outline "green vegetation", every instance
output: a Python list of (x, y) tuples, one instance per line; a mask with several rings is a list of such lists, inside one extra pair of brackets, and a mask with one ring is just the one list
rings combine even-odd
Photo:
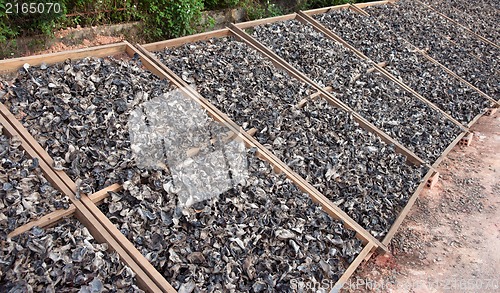
[(143, 21), (143, 35), (139, 37), (147, 41), (153, 41), (181, 36), (195, 33), (201, 30), (212, 28), (215, 24), (214, 19), (208, 18), (202, 26), (203, 11), (239, 7), (245, 9), (248, 20), (277, 16), (295, 11), (335, 5), (353, 2), (348, 0), (297, 0), (293, 1), (247, 0), (128, 0), (121, 1), (111, 0), (63, 0), (59, 2), (61, 11), (57, 13), (21, 13), (6, 13), (8, 3), (20, 3), (47, 3), (43, 0), (28, 0), (31, 2), (23, 2), (19, 0), (0, 0), (0, 45), (13, 44), (17, 37), (44, 35), (50, 38), (57, 29), (68, 27), (101, 25), (132, 21)]

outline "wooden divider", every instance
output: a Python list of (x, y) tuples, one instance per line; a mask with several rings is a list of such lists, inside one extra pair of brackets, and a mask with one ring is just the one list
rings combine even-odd
[[(430, 107), (436, 111), (440, 112), (444, 117), (452, 122), (463, 130), (468, 130), (465, 126), (459, 122), (450, 115), (436, 105), (401, 81), (392, 74), (377, 64), (374, 64), (374, 66), (384, 77), (389, 79), (395, 83), (400, 87), (407, 91), (422, 102)], [(348, 48), (357, 55), (366, 60), (372, 61), (369, 58), (349, 44), (349, 43), (314, 19), (309, 15), (301, 11), (300, 11), (297, 19), (303, 22), (311, 25), (317, 30), (323, 33), (327, 37), (342, 44), (343, 45)]]
[[(478, 89), (467, 81), (459, 76), (437, 61), (435, 60), (427, 54), (426, 50), (415, 47), (411, 41), (404, 37), (400, 37), (407, 43), (410, 44), (414, 47), (422, 54), (427, 58), (430, 60), (434, 60), (436, 64), (438, 64), (450, 74), (454, 75), (455, 76), (480, 93), (480, 94), (485, 95), (482, 91)], [(477, 56), (469, 53), (466, 53), (469, 55), (479, 61), (487, 64), (487, 62), (486, 62)], [(396, 0), (394, 1), (389, 1), (385, 4), (392, 4), (398, 1)], [(361, 9), (361, 6), (357, 4), (353, 5)], [(448, 41), (450, 41), (447, 37), (441, 37), (444, 39)], [(498, 102), (500, 102), (500, 98), (497, 100), (493, 99), (493, 101)], [(500, 73), (500, 71), (496, 69), (493, 69), (498, 73)], [(309, 12), (310, 16), (311, 15), (313, 14)], [(368, 6), (363, 6), (366, 7)]]
[[(52, 168), (53, 160), (2, 103), (0, 109), (3, 118), (11, 124), (14, 132), (22, 138), (32, 151), (31, 156), (40, 158), (40, 165), (47, 175), (47, 179), (57, 188), (69, 197), (76, 210), (77, 218), (86, 226), (97, 241), (108, 243), (111, 249), (117, 251), (123, 261), (137, 274), (138, 284), (143, 290), (150, 292), (175, 292), (175, 290), (165, 279), (97, 207), (87, 195), (82, 195), (79, 201), (75, 196), (77, 186), (64, 171), (56, 171)], [(27, 62), (31, 65), (50, 64), (61, 62), (67, 59), (79, 59), (87, 57), (101, 57), (122, 54), (127, 54), (130, 58), (137, 54), (140, 58), (145, 58), (127, 42), (122, 43), (64, 52), (4, 60), (0, 61), (1, 73), (12, 72)], [(155, 66), (151, 67), (147, 59), (141, 59), (143, 65), (155, 74)]]
[[(64, 218), (73, 216), (76, 211), (75, 205), (71, 204), (68, 209), (60, 209), (43, 216), (37, 220), (31, 221), (17, 228), (8, 234), (8, 237), (11, 238), (26, 232), (32, 228), (36, 226), (41, 228), (48, 227), (53, 225), (59, 221)], [(118, 184), (114, 184), (88, 196), (96, 204), (98, 204), (106, 198), (109, 194), (109, 192), (117, 192), (121, 190), (122, 186)]]
[(483, 41), (500, 49), (500, 45), (497, 44), (483, 36), (475, 32), (468, 27), (453, 19), (449, 17), (438, 8), (435, 7), (427, 4), (418, 0), (415, 1), (426, 7), (433, 10), (440, 15), (456, 25), (461, 27), (468, 32)]
[(0, 124), (2, 124), (4, 130), (10, 137), (17, 136), (21, 139), (21, 146), (30, 157), (35, 158), (40, 158), (39, 165), (47, 180), (63, 194), (67, 196), (76, 208), (76, 215), (79, 221), (82, 222), (96, 240), (101, 243), (106, 242), (111, 250), (115, 251), (123, 262), (133, 270), (136, 275), (138, 286), (148, 292), (161, 292), (161, 290), (149, 276), (136, 262), (126, 250), (114, 238), (78, 199), (76, 199), (73, 191), (61, 180), (52, 167), (52, 163), (47, 163), (47, 157), (39, 154), (32, 146), (33, 139), (28, 141), (25, 137), (29, 135), (24, 127), (19, 128), (19, 121), (17, 125), (12, 125), (13, 119), (5, 106), (0, 103)]
[[(304, 14), (309, 16), (326, 13), (331, 10), (350, 9), (357, 13), (361, 14), (366, 17), (370, 17), (368, 13), (362, 9), (370, 6), (385, 5), (394, 4), (395, 1), (377, 1), (375, 2), (359, 3), (347, 5), (342, 5), (304, 11), (300, 11), (298, 14), (303, 16)], [(498, 101), (488, 95), (473, 85), (469, 82), (462, 78), (434, 59), (427, 54), (422, 50), (415, 47), (416, 52), (417, 51), (432, 62), (438, 65), (450, 75), (451, 75), (473, 89), (496, 105), (500, 105), (500, 100)], [(360, 57), (366, 59), (370, 59), (348, 43), (342, 39), (332, 31), (325, 27), (326, 30), (323, 32), (335, 40), (343, 44), (350, 49)], [(414, 47), (408, 40), (404, 39), (407, 43)], [(323, 25), (316, 21), (319, 25), (324, 27)]]
[(137, 45), (138, 49), (146, 55), (162, 70), (164, 75), (169, 76), (172, 82), (187, 95), (199, 103), (202, 107), (206, 109), (208, 114), (217, 121), (221, 121), (228, 129), (238, 134), (247, 146), (257, 148), (257, 156), (262, 159), (270, 163), (276, 170), (285, 174), (297, 187), (310, 196), (313, 201), (321, 205), (324, 210), (333, 218), (344, 222), (346, 227), (355, 231), (358, 238), (365, 243), (372, 243), (383, 252), (387, 252), (387, 247), (369, 233), (343, 211), (335, 205), (308, 182), (292, 170), (283, 162), (275, 156), (272, 152), (262, 145), (254, 138), (248, 134), (238, 125), (201, 95), (167, 67), (150, 52), (140, 45)]
[(407, 157), (408, 161), (416, 165), (425, 164), (423, 160), (396, 140), (370, 122), (353, 110), (347, 105), (335, 97), (329, 92), (326, 91), (303, 73), (298, 70), (252, 37), (244, 32), (236, 25), (231, 25), (230, 30), (243, 41), (245, 42), (273, 62), (276, 66), (284, 69), (290, 75), (306, 83), (322, 93), (322, 97), (326, 99), (332, 105), (351, 114), (356, 121), (360, 126), (368, 131), (377, 134), (384, 142), (395, 145), (396, 151)]

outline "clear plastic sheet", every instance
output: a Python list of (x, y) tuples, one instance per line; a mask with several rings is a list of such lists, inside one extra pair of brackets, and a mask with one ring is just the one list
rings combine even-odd
[(178, 196), (180, 206), (190, 206), (195, 203), (212, 198), (228, 190), (248, 177), (245, 149), (243, 142), (236, 140), (236, 135), (210, 118), (202, 108), (193, 100), (186, 96), (180, 90), (175, 90), (137, 106), (135, 110), (131, 112), (128, 123), (132, 150), (134, 154), (136, 163), (139, 168), (169, 168), (173, 179), (173, 190)]

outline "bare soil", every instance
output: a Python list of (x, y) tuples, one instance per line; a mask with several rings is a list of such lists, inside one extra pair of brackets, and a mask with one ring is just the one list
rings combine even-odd
[(439, 166), (440, 180), (431, 190), (427, 189), (422, 193), (390, 244), (392, 255), (380, 255), (372, 258), (360, 267), (345, 287), (350, 292), (500, 292), (500, 114), (484, 116), (471, 129), (474, 133), (472, 144), (468, 147), (456, 146)]

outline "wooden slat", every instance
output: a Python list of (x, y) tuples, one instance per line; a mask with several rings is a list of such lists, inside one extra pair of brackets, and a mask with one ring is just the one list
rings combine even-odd
[(310, 195), (314, 202), (320, 204), (325, 211), (333, 218), (344, 222), (345, 226), (350, 229), (354, 230), (359, 234), (359, 238), (365, 242), (372, 242), (383, 251), (387, 251), (387, 247), (375, 238), (342, 210), (336, 206), (308, 182), (292, 170), (284, 163), (280, 160), (270, 151), (258, 142), (251, 136), (246, 133), (233, 121), (229, 117), (214, 106), (197, 92), (189, 86), (179, 77), (157, 59), (152, 53), (146, 50), (138, 44), (138, 48), (145, 54), (163, 70), (165, 75), (181, 90), (196, 101), (207, 110), (207, 113), (216, 120), (221, 122), (233, 132), (238, 133), (247, 146), (258, 148), (257, 155), (258, 157), (268, 162), (283, 173), (300, 188), (304, 192)]
[(478, 88), (476, 87), (466, 80), (458, 75), (453, 71), (449, 69), (444, 65), (420, 49), (419, 51), (426, 59), (439, 66), (444, 70), (450, 75), (461, 81), (463, 83), (467, 85), (486, 98), (496, 105), (500, 105), (500, 102), (491, 97)]
[(350, 4), (343, 4), (341, 5), (333, 6), (320, 8), (308, 10), (303, 12), (309, 15), (321, 14), (326, 13), (332, 10), (338, 10), (345, 9), (349, 9)]
[(382, 5), (391, 4), (395, 2), (396, 1), (375, 1), (373, 2), (359, 3), (353, 4), (357, 7), (361, 9), (372, 6), (378, 6)]
[(401, 212), (399, 214), (386, 235), (385, 236), (382, 242), (386, 245), (389, 245), (390, 242), (406, 217), (413, 206), (415, 202), (426, 185), (428, 180), (434, 173), (436, 169), (431, 168), (424, 177), (414, 193), (412, 195)]
[[(8, 234), (9, 239), (14, 237), (30, 230), (36, 226), (41, 228), (49, 226), (59, 221), (64, 218), (72, 216), (76, 211), (76, 207), (71, 203), (68, 209), (63, 209), (57, 210), (46, 215), (36, 220), (27, 223), (17, 228)], [(103, 200), (109, 195), (109, 192), (117, 192), (121, 190), (122, 186), (118, 184), (113, 184), (89, 196), (90, 199), (96, 204), (100, 203)]]
[(105, 57), (114, 55), (125, 52), (126, 43), (120, 42), (122, 43), (111, 44), (81, 49), (60, 52), (41, 55), (35, 55), (27, 57), (23, 57), (10, 59), (0, 60), (0, 73), (10, 72), (20, 69), (26, 62), (32, 66), (38, 66), (43, 63), (48, 64), (52, 64), (62, 62), (69, 58), (72, 59), (81, 59), (89, 56), (98, 57)]
[(357, 6), (356, 6), (352, 4), (350, 4), (349, 8), (358, 13), (359, 14), (361, 14), (365, 16), (369, 16), (369, 14), (364, 10), (363, 10)]
[(390, 136), (357, 113), (344, 103), (336, 98), (313, 81), (304, 74), (295, 68), (272, 51), (238, 28), (232, 25), (231, 30), (236, 34), (244, 41), (266, 57), (275, 64), (283, 68), (292, 76), (310, 85), (316, 89), (322, 92), (322, 96), (334, 106), (347, 112), (352, 115), (355, 120), (359, 123), (361, 127), (371, 132), (376, 134), (385, 142), (389, 144), (394, 144), (396, 151), (406, 156), (409, 162), (416, 165), (424, 164), (424, 161), (411, 151)]
[(187, 36), (178, 38), (162, 41), (146, 44), (142, 46), (150, 51), (158, 51), (168, 47), (176, 47), (186, 43), (199, 41), (217, 37), (217, 38), (227, 36), (229, 35), (229, 30), (226, 28), (218, 30)]
[(417, 0), (417, 2), (426, 7), (433, 10), (441, 16), (443, 17), (454, 24), (459, 26), (471, 34), (483, 41), (500, 49), (500, 45), (499, 45), (483, 36), (475, 32), (468, 27), (453, 19), (449, 17), (439, 9), (433, 6), (427, 4), (423, 2)]
[[(164, 292), (176, 292), (173, 288), (165, 279), (147, 260), (135, 247), (109, 220), (85, 194), (78, 202), (82, 208), (85, 208), (108, 232), (122, 248), (138, 265), (154, 283), (154, 286)], [(116, 44), (97, 47), (102, 49), (103, 51), (93, 48), (78, 50), (67, 52), (66, 56), (57, 55), (48, 62), (46, 55), (32, 56), (31, 60), (33, 64), (39, 64), (43, 63), (50, 64), (60, 61), (64, 61), (68, 58), (75, 59), (79, 59), (91, 56), (104, 56), (111, 54), (126, 53), (131, 57), (136, 54), (142, 55), (138, 52), (125, 41), (120, 44)], [(2, 111), (5, 118), (11, 122), (15, 128), (33, 148), (46, 163), (50, 167), (52, 167), (53, 160), (15, 118), (2, 103)], [(67, 174), (61, 171), (53, 171), (66, 186), (71, 192), (76, 192), (76, 184), (69, 178)], [(149, 64), (148, 59), (143, 59), (143, 64), (146, 68)], [(24, 64), (17, 59), (9, 60), (21, 65)], [(75, 204), (77, 211), (77, 215), (80, 211), (79, 206)], [(109, 241), (108, 237), (104, 237), (102, 241)], [(13, 70), (17, 68), (11, 66)]]
[(374, 249), (374, 245), (370, 243), (368, 243), (363, 249), (360, 253), (349, 266), (343, 274), (336, 283), (330, 292), (339, 292), (344, 286), (347, 281), (352, 275), (361, 263), (362, 261), (366, 259), (368, 255), (372, 255), (371, 254)]
[(302, 11), (298, 11), (297, 20), (301, 21), (302, 23), (311, 25), (317, 30), (327, 37), (341, 44), (359, 57), (365, 60), (371, 60), (359, 50), (354, 47), (347, 42), (339, 36), (329, 29), (325, 27), (309, 15)]
[[(466, 130), (467, 128), (443, 110), (411, 88), (403, 82), (390, 73), (380, 66), (374, 63), (374, 67), (386, 78), (390, 79), (400, 87), (407, 91), (422, 102), (426, 104), (430, 107), (436, 111), (440, 112), (443, 116), (458, 126), (463, 130)], [(362, 53), (340, 37), (317, 21), (310, 16), (302, 12), (299, 12), (298, 16), (302, 21), (311, 25), (317, 30), (323, 33), (327, 37), (335, 41), (339, 42), (360, 57), (366, 60), (371, 60)]]
[(16, 126), (11, 124), (14, 120), (6, 112), (6, 107), (0, 102), (0, 122), (3, 126), (4, 131), (10, 136), (20, 136), (22, 144), (21, 147), (25, 150), (28, 155), (33, 158), (39, 158), (39, 165), (47, 180), (64, 195), (68, 196), (70, 200), (76, 208), (76, 215), (80, 222), (82, 222), (96, 240), (102, 243), (107, 242), (111, 250), (116, 251), (122, 261), (133, 270), (136, 275), (138, 286), (149, 292), (160, 292), (159, 288), (128, 253), (101, 224), (80, 201), (76, 199), (72, 190), (68, 188), (65, 184), (52, 168), (50, 163), (47, 163), (39, 153), (35, 151), (31, 144), (25, 138), (26, 130), (19, 132)]
[(283, 21), (296, 18), (295, 17), (295, 13), (284, 15), (274, 17), (261, 19), (235, 24), (236, 25), (240, 28), (243, 29), (251, 27), (254, 27), (259, 25), (272, 23), (274, 22)]

